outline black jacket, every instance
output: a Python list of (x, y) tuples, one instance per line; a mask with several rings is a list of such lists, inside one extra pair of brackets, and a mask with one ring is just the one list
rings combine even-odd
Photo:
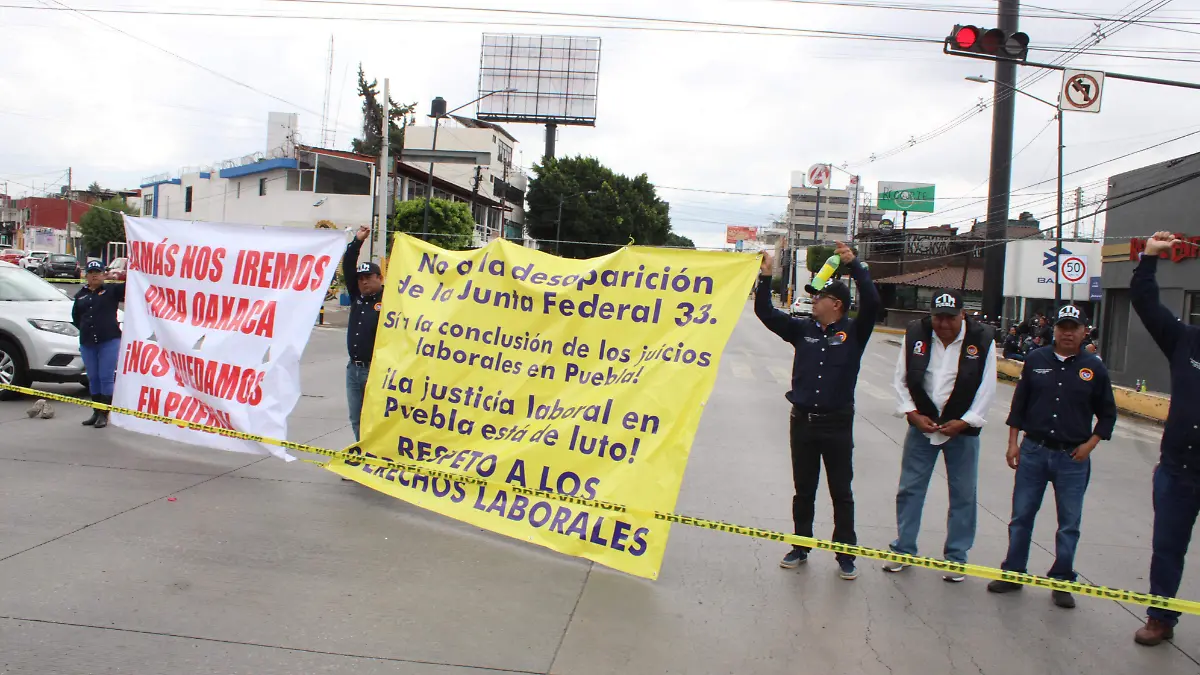
[(343, 258), (343, 273), (348, 293), (351, 299), (351, 308), (347, 332), (347, 347), (350, 360), (363, 363), (371, 362), (373, 354), (382, 300), (382, 292), (367, 296), (360, 295), (357, 281), (358, 277), (357, 266), (363, 241), (355, 238), (349, 242)]
[(865, 266), (856, 259), (848, 266), (858, 289), (860, 304), (857, 318), (844, 317), (837, 322), (823, 328), (813, 318), (793, 318), (773, 307), (771, 297), (770, 276), (761, 275), (755, 298), (754, 312), (767, 328), (795, 347), (792, 375), (792, 389), (785, 396), (794, 406), (819, 411), (830, 411), (852, 406), (863, 352), (872, 333), (881, 299)]
[(1168, 415), (1161, 444), (1161, 464), (1172, 472), (1185, 473), (1200, 478), (1200, 360), (1200, 327), (1184, 324), (1159, 301), (1158, 288), (1155, 278), (1158, 261), (1156, 257), (1144, 256), (1134, 271), (1130, 285), (1131, 304), (1152, 337), (1166, 356), (1170, 364), (1171, 394)]
[(72, 324), (79, 330), (80, 345), (98, 344), (122, 337), (117, 315), (119, 306), (125, 299), (126, 283), (105, 284), (94, 293), (85, 285), (75, 296), (72, 311)]

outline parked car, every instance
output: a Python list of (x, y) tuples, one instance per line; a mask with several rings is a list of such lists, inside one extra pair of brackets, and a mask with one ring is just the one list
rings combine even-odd
[(9, 248), (9, 249), (0, 250), (0, 261), (15, 265), (19, 265), (22, 258), (24, 258), (27, 254), (25, 250)]
[(793, 316), (812, 316), (812, 299), (806, 295), (801, 295), (796, 297), (790, 308), (790, 314)]
[(30, 251), (26, 256), (22, 258), (19, 264), (23, 269), (30, 270), (36, 270), (51, 254), (46, 251)]
[[(84, 367), (80, 354), (77, 329), (71, 323), (72, 300), (54, 286), (30, 272), (8, 263), (0, 262), (0, 302), (5, 310), (0, 313), (0, 383), (29, 387), (32, 382), (86, 382)], [(0, 399), (16, 397), (13, 392), (0, 389)]]
[(128, 262), (127, 258), (121, 257), (111, 261), (107, 267), (107, 269), (112, 275), (113, 280), (124, 282), (127, 277), (127, 272)]
[(78, 260), (74, 255), (58, 254), (53, 254), (38, 267), (38, 274), (44, 278), (58, 278), (63, 277), (75, 279), (82, 279), (82, 270)]

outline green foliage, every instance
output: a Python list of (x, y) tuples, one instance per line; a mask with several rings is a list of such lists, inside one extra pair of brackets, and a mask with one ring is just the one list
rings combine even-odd
[[(630, 242), (645, 245), (664, 245), (670, 242), (671, 230), (668, 204), (660, 199), (645, 173), (632, 178), (614, 172), (594, 158), (577, 157), (553, 159), (533, 168), (538, 176), (530, 181), (527, 197), (526, 225), (531, 237), (547, 241), (549, 250), (555, 250), (554, 240), (589, 242), (582, 244), (561, 243), (556, 246), (561, 256), (573, 258), (589, 258), (605, 254)], [(561, 237), (558, 224), (560, 198), (562, 202)], [(673, 241), (687, 241), (681, 237)]]
[(673, 232), (669, 232), (665, 244), (667, 246), (681, 248), (695, 249), (695, 244), (691, 239), (677, 234)]
[(427, 235), (413, 234), (422, 232), (424, 217), (424, 200), (400, 201), (396, 203), (395, 214), (389, 221), (389, 233), (387, 239), (387, 251), (390, 256), (394, 237), (393, 233), (405, 232), (448, 250), (464, 250), (472, 247), (475, 224), (468, 204), (435, 198), (431, 200), (429, 228)]
[(102, 255), (109, 242), (125, 242), (125, 234), (121, 213), (136, 215), (136, 211), (122, 199), (118, 197), (103, 201), (91, 208), (81, 216), (78, 225), (82, 236), (84, 248), (88, 255)]
[[(362, 137), (351, 140), (352, 150), (357, 153), (373, 156), (381, 155), (382, 121), (383, 109), (378, 99), (380, 94), (376, 80), (366, 81), (364, 72), (360, 63), (358, 71), (358, 95), (363, 99), (362, 106), (363, 116)], [(389, 95), (389, 152), (393, 157), (399, 153), (404, 144), (404, 133), (408, 118), (415, 109), (415, 103), (402, 106), (396, 103)]]
[(807, 270), (813, 274), (818, 273), (823, 266), (826, 260), (836, 252), (836, 248), (831, 246), (809, 246), (807, 249)]

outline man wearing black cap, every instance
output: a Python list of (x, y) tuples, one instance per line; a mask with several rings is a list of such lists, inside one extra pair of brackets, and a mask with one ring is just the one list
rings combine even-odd
[[(808, 284), (805, 288), (813, 298), (812, 318), (793, 318), (773, 307), (771, 299), (771, 256), (765, 253), (755, 299), (755, 313), (765, 326), (795, 347), (791, 389), (785, 396), (793, 404), (790, 420), (790, 442), (795, 494), (792, 505), (795, 534), (812, 538), (815, 500), (823, 459), (834, 512), (833, 541), (856, 546), (852, 476), (854, 394), (862, 355), (874, 327), (880, 298), (867, 270), (847, 245), (838, 241), (836, 251), (858, 286), (860, 304), (857, 318), (846, 318), (850, 305), (850, 289), (841, 281), (831, 281), (819, 290)], [(783, 559), (779, 566), (792, 569), (807, 561), (808, 548), (796, 546)], [(837, 553), (841, 578), (849, 580), (858, 577), (853, 555)]]
[[(1087, 330), (1087, 316), (1075, 305), (1066, 305), (1059, 309), (1054, 327), (1054, 345), (1033, 350), (1027, 356), (1012, 401), (1007, 423), (1010, 429), (1006, 462), (1016, 471), (1009, 528), (1009, 546), (1002, 570), (1026, 573), (1034, 520), (1041, 505), (1047, 483), (1053, 483), (1058, 521), (1055, 562), (1046, 576), (1064, 581), (1076, 581), (1073, 563), (1079, 537), (1084, 495), (1090, 479), (1090, 455), (1101, 440), (1110, 440), (1116, 421), (1116, 407), (1109, 375), (1100, 357), (1081, 349)], [(1022, 589), (1023, 585), (999, 580), (988, 583), (988, 591), (1001, 594)], [(1069, 592), (1055, 590), (1052, 594), (1056, 606), (1073, 609), (1075, 602)], [(1026, 432), (1018, 446), (1020, 431)]]
[[(936, 292), (931, 301), (931, 316), (909, 323), (897, 362), (893, 384), (898, 400), (897, 415), (906, 417), (909, 425), (903, 448), (900, 482), (896, 497), (897, 537), (891, 544), (892, 551), (917, 556), (917, 540), (928, 484), (939, 453), (945, 462), (949, 499), (944, 559), (964, 564), (975, 537), (977, 512), (976, 503), (980, 433), (996, 390), (996, 366), (994, 328), (965, 316), (962, 296), (952, 289)], [(886, 572), (901, 572), (907, 565), (890, 561), (882, 566)], [(942, 577), (949, 582), (965, 581), (965, 575), (949, 572)]]
[(358, 264), (362, 244), (370, 235), (370, 227), (360, 227), (355, 237), (348, 245), (343, 258), (343, 274), (348, 292), (351, 298), (351, 310), (347, 333), (347, 345), (349, 357), (346, 374), (346, 384), (349, 416), (356, 443), (360, 438), (360, 417), (374, 346), (382, 300), (383, 285), (380, 267), (374, 263), (366, 262)]

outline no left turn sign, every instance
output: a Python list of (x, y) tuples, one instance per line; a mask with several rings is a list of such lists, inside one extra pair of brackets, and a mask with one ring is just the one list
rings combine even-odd
[(1064, 75), (1061, 96), (1064, 110), (1099, 113), (1100, 109), (1104, 75), (1103, 71), (1084, 71), (1066, 69)]

